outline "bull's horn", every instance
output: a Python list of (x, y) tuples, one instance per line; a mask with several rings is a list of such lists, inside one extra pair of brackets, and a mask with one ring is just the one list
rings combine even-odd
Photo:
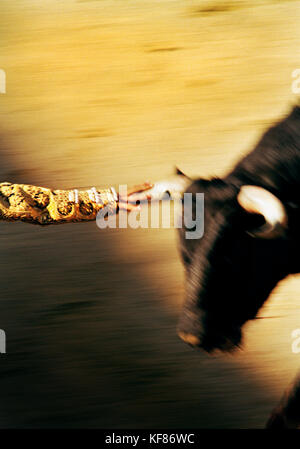
[(273, 239), (283, 235), (288, 222), (286, 211), (281, 201), (277, 197), (267, 190), (259, 186), (246, 185), (242, 186), (238, 195), (237, 200), (241, 207), (247, 211), (248, 213), (259, 214), (263, 216), (265, 220), (265, 224), (250, 233), (249, 234), (255, 237), (265, 239)]

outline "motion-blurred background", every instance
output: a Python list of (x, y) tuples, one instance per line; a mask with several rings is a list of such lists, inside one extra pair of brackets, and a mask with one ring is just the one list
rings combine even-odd
[[(172, 173), (175, 163), (192, 176), (221, 175), (256, 142), (262, 131), (289, 109), (296, 96), (291, 93), (292, 71), (299, 68), (300, 2), (269, 0), (235, 1), (167, 0), (17, 0), (1, 0), (0, 66), (7, 74), (7, 94), (0, 96), (1, 180), (64, 188), (80, 186), (134, 184), (149, 179), (155, 181)], [(194, 352), (176, 337), (176, 325), (184, 293), (183, 272), (177, 253), (176, 231), (163, 229), (131, 229), (99, 230), (95, 223), (73, 224), (43, 228), (9, 223), (0, 227), (0, 326), (7, 334), (7, 355), (0, 355), (0, 427), (68, 427), (135, 428), (166, 427), (230, 428), (263, 427), (270, 411), (300, 365), (300, 356), (291, 352), (291, 331), (300, 327), (299, 280), (290, 278), (278, 287), (257, 320), (246, 326), (244, 350), (234, 355), (209, 356)]]

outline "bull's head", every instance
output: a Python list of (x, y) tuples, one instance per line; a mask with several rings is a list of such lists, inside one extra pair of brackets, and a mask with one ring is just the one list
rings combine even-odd
[[(288, 274), (288, 241), (285, 237), (287, 225), (287, 213), (281, 201), (266, 189), (256, 186), (238, 186), (220, 179), (199, 180), (192, 183), (186, 191), (196, 197), (196, 193), (203, 192), (205, 201), (205, 225), (204, 234), (201, 239), (185, 239), (186, 233), (184, 228), (180, 230), (181, 252), (186, 274), (186, 297), (178, 330), (179, 336), (190, 345), (199, 347), (209, 352), (215, 349), (230, 350), (241, 344), (241, 328), (245, 322), (256, 317), (258, 311), (268, 297), (271, 291), (279, 281)], [(193, 215), (194, 220), (196, 198), (194, 198)]]

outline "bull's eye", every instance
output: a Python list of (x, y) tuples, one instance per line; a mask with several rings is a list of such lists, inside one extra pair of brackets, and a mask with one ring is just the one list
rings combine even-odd
[(184, 255), (183, 253), (182, 259), (183, 257), (183, 262), (188, 265), (191, 263), (191, 259), (186, 252)]
[(161, 199), (170, 199), (171, 198), (171, 194), (169, 190), (166, 190), (163, 195), (163, 198)]

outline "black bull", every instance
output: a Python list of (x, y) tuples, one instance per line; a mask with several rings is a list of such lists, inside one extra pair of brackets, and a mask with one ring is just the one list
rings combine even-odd
[[(186, 228), (180, 229), (180, 248), (186, 274), (186, 297), (178, 328), (180, 337), (193, 346), (199, 347), (209, 352), (216, 349), (230, 350), (242, 343), (242, 327), (245, 322), (254, 318), (278, 282), (289, 274), (300, 272), (300, 111), (300, 107), (296, 106), (289, 115), (266, 132), (253, 150), (236, 165), (231, 172), (221, 179), (200, 179), (193, 182), (186, 191), (193, 194), (194, 201), (193, 214), (195, 219), (196, 193), (204, 193), (205, 209), (204, 234), (201, 239), (186, 239)], [(238, 201), (238, 195), (244, 185), (258, 186), (273, 194), (284, 207), (287, 219), (287, 225), (283, 232), (273, 238), (255, 238), (255, 231), (263, 226), (264, 219), (261, 214), (247, 211)], [(294, 423), (294, 417), (281, 417), (288, 414), (290, 400), (290, 396), (275, 414), (280, 414), (280, 420), (272, 418), (272, 423), (285, 422), (288, 427), (287, 421)], [(293, 400), (293, 414), (298, 413)], [(296, 390), (299, 397), (298, 389), (292, 388), (294, 399)]]

